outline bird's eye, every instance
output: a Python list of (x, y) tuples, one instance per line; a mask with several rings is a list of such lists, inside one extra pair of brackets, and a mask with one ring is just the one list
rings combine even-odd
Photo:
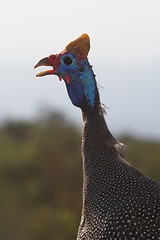
[(73, 61), (72, 60), (70, 57), (65, 57), (63, 60), (66, 65), (71, 65)]

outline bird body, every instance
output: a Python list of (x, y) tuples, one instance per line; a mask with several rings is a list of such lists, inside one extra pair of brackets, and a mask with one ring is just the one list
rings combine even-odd
[(78, 240), (95, 239), (113, 240), (136, 239), (160, 239), (160, 187), (158, 183), (145, 176), (126, 162), (122, 155), (118, 144), (112, 136), (107, 127), (102, 113), (84, 115), (84, 123), (82, 148), (83, 158), (83, 179), (84, 177), (82, 215), (81, 222), (78, 233)]
[(61, 81), (62, 78), (65, 82), (69, 96), (73, 104), (82, 110), (83, 121), (82, 144), (83, 174), (83, 199), (81, 220), (77, 236), (77, 240), (121, 240), (130, 239), (134, 240), (149, 239), (160, 239), (160, 184), (153, 180), (145, 176), (129, 164), (125, 159), (121, 151), (121, 145), (117, 142), (108, 129), (104, 116), (103, 110), (100, 102), (98, 88), (92, 68), (89, 63), (87, 57), (90, 44), (88, 34), (83, 34), (81, 37), (67, 45), (64, 51), (59, 54), (52, 55), (39, 61), (35, 67), (46, 65), (52, 66), (53, 70), (46, 71), (38, 74), (38, 76), (42, 76), (50, 74), (54, 74), (58, 76)]

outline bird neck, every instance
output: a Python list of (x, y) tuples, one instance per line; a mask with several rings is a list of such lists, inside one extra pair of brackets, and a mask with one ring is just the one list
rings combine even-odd
[(105, 162), (102, 156), (106, 151), (107, 148), (112, 149), (114, 149), (117, 142), (114, 138), (110, 132), (108, 128), (104, 117), (103, 110), (99, 103), (97, 103), (97, 107), (92, 111), (83, 110), (82, 112), (83, 120), (82, 143), (82, 147), (83, 167), (83, 196), (85, 199), (85, 194), (87, 193), (87, 189), (89, 189), (89, 186), (94, 182), (95, 178), (99, 178), (99, 182), (100, 181), (104, 179), (100, 179), (105, 175), (100, 173), (105, 172), (106, 172), (106, 160), (105, 158)]
[[(95, 170), (94, 167), (99, 167), (100, 171), (105, 171), (104, 167), (103, 166), (103, 159), (101, 156), (106, 150), (107, 149), (114, 149), (117, 142), (110, 132), (107, 126), (104, 116), (102, 107), (100, 105), (93, 111), (82, 111), (83, 119), (82, 143), (82, 152), (84, 172), (85, 176), (89, 179), (91, 170)], [(97, 171), (93, 172), (94, 176), (93, 175), (93, 179), (97, 172)]]
[(96, 203), (96, 196), (101, 195), (101, 189), (98, 188), (105, 183), (106, 178), (108, 174), (108, 165), (113, 163), (110, 163), (110, 158), (106, 159), (104, 156), (106, 155), (106, 151), (110, 152), (111, 151), (116, 153), (116, 149), (115, 146), (117, 142), (113, 137), (108, 129), (106, 122), (104, 118), (103, 111), (100, 106), (93, 111), (82, 111), (83, 119), (82, 145), (83, 169), (83, 197), (82, 216), (81, 221), (80, 228), (83, 228), (84, 222), (91, 217), (92, 212), (91, 209)]
[(90, 154), (91, 151), (95, 151), (97, 154), (97, 147), (102, 150), (108, 146), (112, 146), (116, 144), (117, 142), (112, 135), (109, 130), (106, 122), (104, 116), (105, 111), (101, 104), (98, 90), (96, 80), (95, 83), (95, 101), (94, 106), (93, 108), (87, 107), (83, 109), (82, 110), (83, 123), (82, 142), (82, 151), (84, 152), (83, 157), (87, 157), (88, 159), (88, 153)]

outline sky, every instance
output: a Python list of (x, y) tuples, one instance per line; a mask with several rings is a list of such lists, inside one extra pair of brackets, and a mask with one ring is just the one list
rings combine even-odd
[(35, 78), (37, 72), (44, 68), (34, 70), (33, 67), (38, 60), (53, 53), (57, 53), (64, 49), (65, 45), (85, 32), (89, 34), (91, 41), (91, 49), (89, 55), (89, 60), (95, 72), (100, 91), (101, 100), (107, 107), (107, 111), (106, 120), (111, 131), (115, 135), (123, 133), (129, 133), (141, 137), (156, 139), (160, 139), (160, 29), (160, 0), (136, 0), (132, 1), (124, 0), (107, 0), (95, 1), (87, 0), (76, 1), (72, 0), (64, 1), (44, 0), (46, 1), (30, 0), (26, 1), (20, 0), (8, 0), (1, 2), (0, 15), (0, 26), (1, 32), (0, 43), (0, 119), (1, 123), (5, 119), (32, 119), (42, 110), (46, 108), (60, 111), (66, 115), (72, 121), (79, 126), (82, 124), (81, 111), (72, 105), (67, 95), (64, 83), (59, 81), (55, 76), (49, 76), (42, 78)]

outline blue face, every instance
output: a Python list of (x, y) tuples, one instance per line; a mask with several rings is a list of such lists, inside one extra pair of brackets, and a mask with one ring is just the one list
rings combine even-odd
[(57, 73), (58, 76), (64, 79), (70, 99), (75, 106), (82, 108), (86, 106), (93, 108), (95, 103), (96, 86), (94, 74), (90, 65), (87, 59), (78, 59), (76, 55), (69, 53), (64, 53), (61, 57), (60, 59), (60, 63), (58, 69), (56, 69)]

